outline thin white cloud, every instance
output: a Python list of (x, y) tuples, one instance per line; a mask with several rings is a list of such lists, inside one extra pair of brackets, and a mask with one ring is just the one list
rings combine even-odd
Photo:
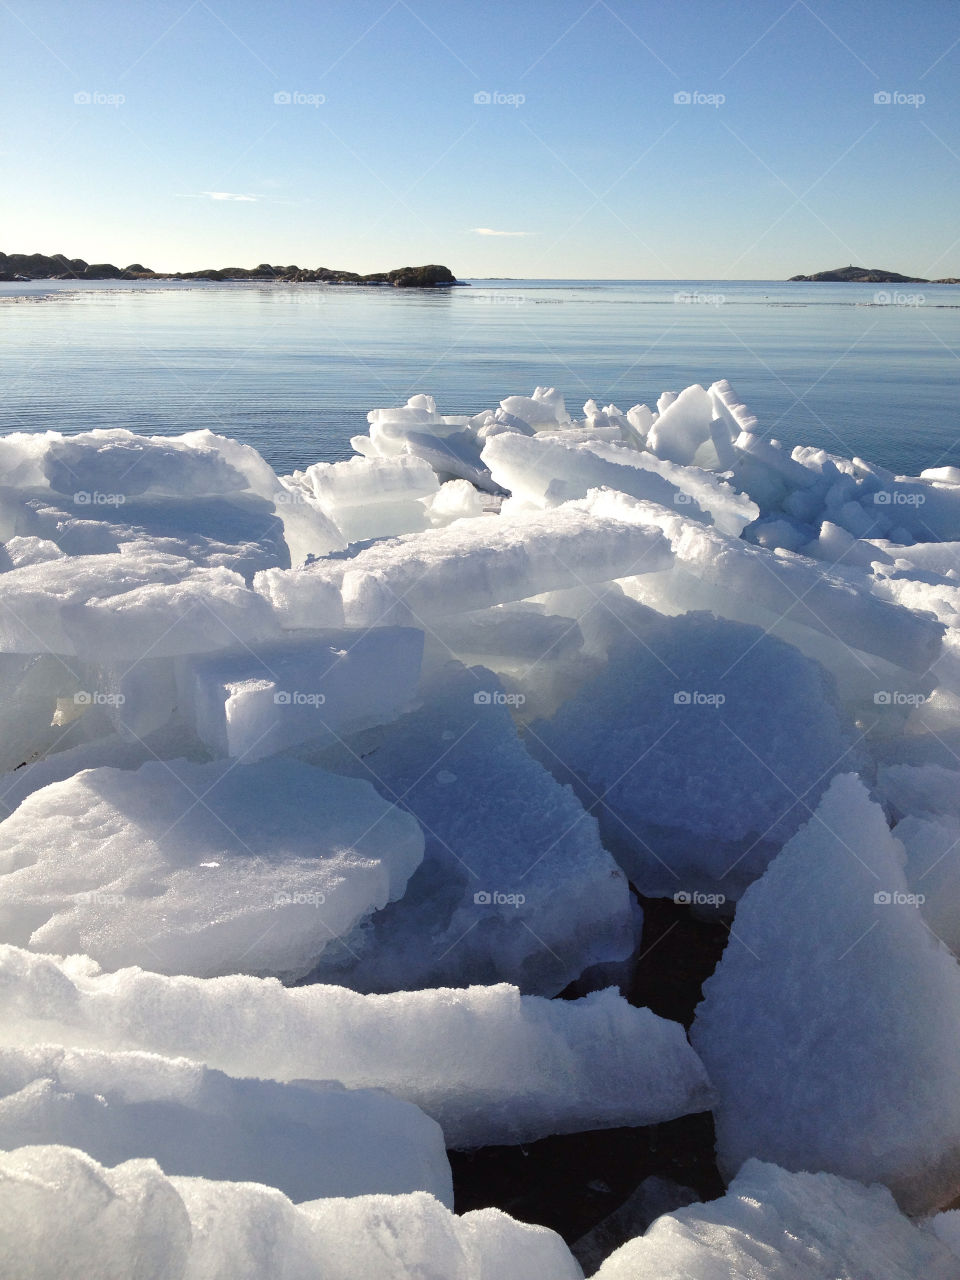
[(514, 237), (521, 237), (528, 236), (535, 233), (524, 231), (512, 231), (500, 230), (482, 227), (471, 228), (474, 233), (485, 236)]

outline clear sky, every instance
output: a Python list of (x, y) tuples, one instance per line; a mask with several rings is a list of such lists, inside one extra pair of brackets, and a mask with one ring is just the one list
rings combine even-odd
[(932, 277), (960, 274), (960, 4), (955, 0), (742, 0), (468, 0), (0, 0), (0, 214), (0, 250), (51, 253), (170, 270), (267, 262), (371, 271), (432, 261), (446, 263), (460, 276), (774, 279), (852, 263)]

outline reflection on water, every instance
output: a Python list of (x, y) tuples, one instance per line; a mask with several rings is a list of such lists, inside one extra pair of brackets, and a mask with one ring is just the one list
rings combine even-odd
[(424, 291), (303, 285), (44, 281), (0, 286), (0, 431), (123, 427), (162, 435), (209, 427), (255, 445), (280, 472), (350, 455), (349, 437), (365, 429), (367, 409), (398, 403), (417, 392), (434, 393), (444, 413), (472, 413), (540, 383), (560, 386), (573, 413), (590, 397), (625, 409), (642, 400), (652, 404), (661, 391), (727, 376), (770, 434), (789, 444), (814, 444), (906, 472), (960, 461), (960, 287), (718, 282), (574, 282), (475, 281), (472, 288)]

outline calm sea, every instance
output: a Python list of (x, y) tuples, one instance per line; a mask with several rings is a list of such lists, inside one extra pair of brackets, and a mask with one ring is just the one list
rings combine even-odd
[(250, 442), (280, 471), (350, 456), (349, 437), (366, 429), (366, 410), (399, 403), (418, 391), (434, 394), (443, 413), (473, 413), (539, 384), (559, 386), (574, 414), (588, 397), (626, 409), (641, 400), (653, 405), (660, 391), (727, 377), (770, 435), (788, 444), (814, 444), (910, 474), (932, 465), (960, 465), (960, 286), (873, 286), (760, 282), (477, 281), (469, 288), (429, 291), (286, 285), (124, 282), (0, 284), (0, 432), (123, 426), (142, 433), (171, 434), (204, 427)]

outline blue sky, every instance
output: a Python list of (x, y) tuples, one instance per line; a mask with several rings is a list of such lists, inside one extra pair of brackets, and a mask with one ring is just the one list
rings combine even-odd
[(304, 0), (179, 0), (169, 3), (2, 0), (0, 10), (4, 73), (0, 87), (0, 247), (8, 252), (51, 252), (171, 270), (268, 262), (371, 271), (430, 261), (446, 262), (459, 276), (775, 279), (852, 262), (926, 276), (960, 275), (960, 3), (928, 0), (921, 7), (882, 0), (613, 1)]

